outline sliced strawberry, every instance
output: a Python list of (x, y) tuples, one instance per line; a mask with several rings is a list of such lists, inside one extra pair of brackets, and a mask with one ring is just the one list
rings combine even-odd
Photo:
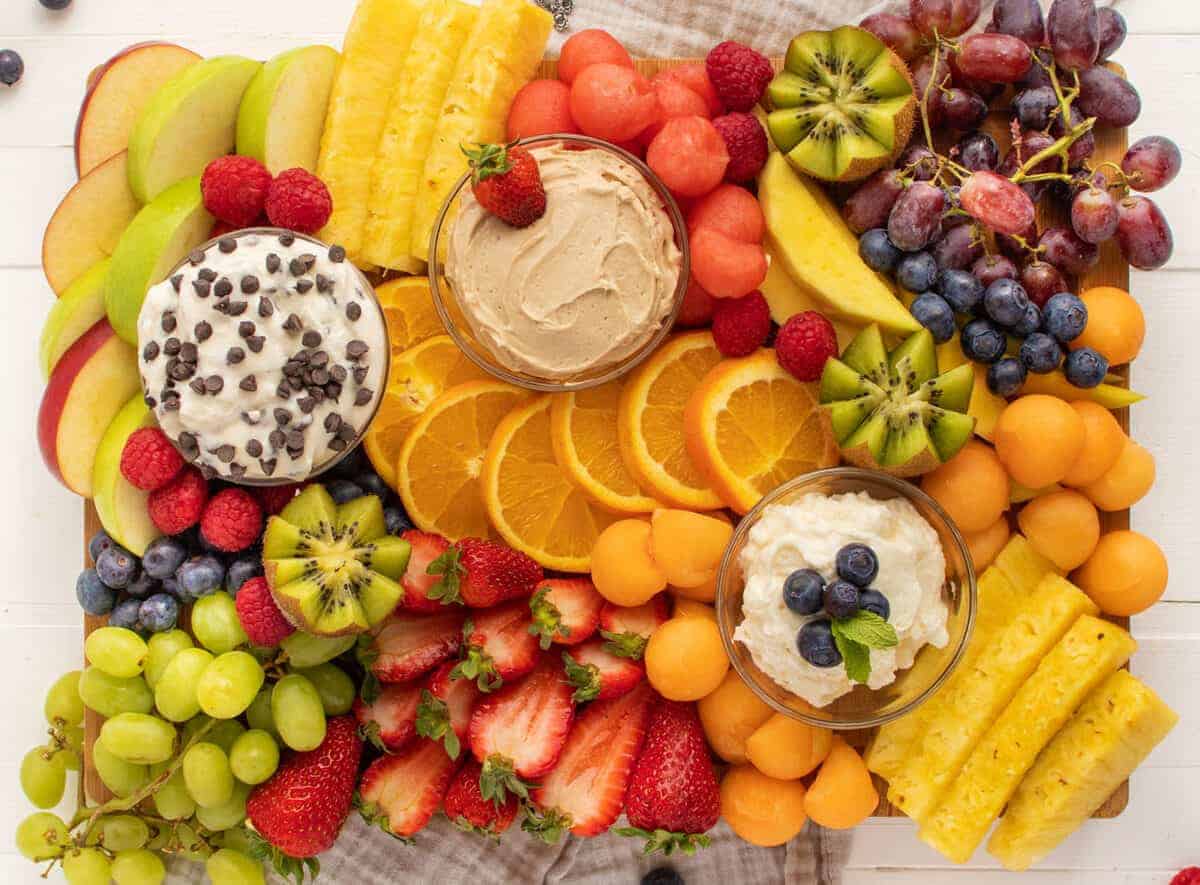
[(420, 701), (416, 713), (416, 732), (424, 737), (442, 742), (447, 754), (456, 759), (461, 751), (461, 741), (466, 739), (472, 711), (480, 693), (474, 682), (466, 679), (453, 679), (450, 675), (456, 665), (447, 661), (430, 675), (424, 688), (420, 693)]
[(640, 661), (612, 654), (608, 649), (609, 643), (601, 638), (595, 638), (562, 654), (567, 678), (575, 690), (573, 697), (575, 701), (581, 703), (593, 700), (604, 700), (618, 697), (632, 690), (645, 676), (645, 667)]
[(516, 797), (511, 795), (499, 804), (483, 798), (480, 787), (482, 767), (475, 759), (469, 758), (458, 771), (450, 784), (443, 801), (443, 810), (448, 819), (463, 829), (492, 837), (498, 836), (510, 826), (519, 808)]
[(400, 607), (404, 610), (429, 613), (443, 610), (442, 601), (430, 597), (430, 592), (440, 581), (439, 575), (428, 571), (430, 567), (449, 547), (449, 541), (440, 535), (413, 529), (403, 532), (401, 537), (409, 542), (411, 551), (407, 568), (400, 582), (405, 592)]
[(594, 836), (606, 831), (620, 815), (630, 772), (641, 745), (655, 695), (648, 683), (643, 682), (621, 697), (592, 703), (573, 725), (558, 763), (531, 795), (543, 814), (534, 817), (524, 826), (544, 836), (547, 828), (567, 827), (577, 836)]
[(640, 661), (644, 653), (646, 643), (654, 631), (671, 617), (666, 593), (660, 593), (642, 605), (634, 607), (625, 607), (606, 602), (600, 613), (600, 633), (607, 641), (607, 648), (612, 654)]
[(467, 652), (451, 674), (451, 678), (474, 680), (482, 692), (494, 691), (506, 682), (518, 679), (531, 671), (538, 663), (538, 639), (531, 631), (532, 620), (527, 605), (521, 601), (474, 613), (466, 623), (463, 630)]
[(388, 752), (397, 752), (404, 748), (415, 735), (421, 690), (418, 685), (409, 682), (383, 685), (368, 705), (361, 697), (355, 701), (354, 712), (359, 724), (360, 735), (379, 749)]
[(358, 803), (360, 813), (367, 822), (395, 835), (403, 837), (410, 836), (422, 829), (438, 809), (459, 763), (449, 758), (440, 744), (420, 738), (401, 754), (382, 756), (369, 766), (363, 774), (359, 784)]
[(458, 609), (432, 615), (392, 614), (376, 629), (374, 637), (366, 647), (360, 651), (360, 658), (375, 677), (384, 682), (402, 682), (417, 678), (456, 654), (461, 645), (464, 616)]
[(531, 595), (536, 585), (544, 576), (542, 568), (531, 558), (498, 542), (475, 538), (466, 538), (456, 543), (430, 566), (431, 573), (439, 575), (441, 579), (438, 585), (430, 591), (430, 596), (445, 604), (460, 603), (473, 608), (486, 608), (514, 599), (523, 599)]
[(539, 638), (542, 650), (550, 649), (550, 644), (575, 645), (590, 637), (597, 629), (601, 609), (605, 604), (604, 598), (598, 593), (590, 580), (586, 578), (560, 579), (547, 579), (541, 583), (530, 601), (530, 609), (533, 619), (532, 629)]

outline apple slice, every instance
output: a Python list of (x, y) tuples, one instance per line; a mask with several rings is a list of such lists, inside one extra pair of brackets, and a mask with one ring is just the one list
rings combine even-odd
[(116, 336), (107, 320), (101, 320), (74, 343), (57, 363), (42, 397), (37, 420), (38, 439), (44, 460), (51, 473), (69, 489), (84, 497), (92, 497), (94, 467), (101, 439), (113, 419), (130, 398), (140, 393), (141, 385), (134, 349)]
[(124, 230), (137, 213), (140, 205), (129, 186), (127, 174), (127, 152), (121, 152), (99, 165), (74, 185), (61, 202), (46, 227), (42, 244), (42, 266), (47, 279), (54, 292), (61, 295), (71, 283), (95, 264), (111, 255)]
[(167, 188), (184, 178), (199, 175), (210, 161), (231, 151), (234, 147), (236, 122), (242, 96), (262, 63), (238, 56), (219, 56), (202, 61), (183, 70), (159, 89), (146, 105), (134, 126), (129, 139), (129, 166), (130, 186), (141, 201), (149, 202)]
[(340, 60), (340, 54), (329, 46), (315, 45), (286, 51), (266, 63), (251, 82), (242, 99), (237, 122), (236, 153), (260, 159), (273, 175), (289, 168), (300, 167), (315, 173), (328, 101)]
[(138, 556), (142, 556), (148, 543), (162, 534), (150, 519), (147, 504), (149, 493), (135, 487), (120, 473), (120, 460), (127, 440), (134, 431), (155, 424), (153, 415), (145, 403), (142, 394), (138, 393), (126, 403), (112, 420), (100, 441), (93, 470), (93, 502), (102, 525), (116, 542)]
[(44, 379), (48, 379), (54, 367), (67, 349), (98, 321), (105, 318), (104, 284), (112, 259), (103, 259), (73, 282), (51, 308), (44, 325), (39, 344), (39, 363)]
[(207, 241), (214, 218), (204, 209), (199, 176), (180, 181), (164, 191), (136, 215), (117, 244), (105, 285), (105, 302), (108, 318), (117, 334), (132, 345), (137, 343), (137, 318), (148, 289), (165, 278), (192, 248)]
[(171, 43), (156, 41), (135, 44), (125, 48), (104, 63), (92, 74), (77, 117), (74, 142), (77, 173), (82, 177), (105, 160), (127, 148), (131, 131), (142, 111), (162, 85), (186, 68), (198, 63), (202, 57), (192, 51)]

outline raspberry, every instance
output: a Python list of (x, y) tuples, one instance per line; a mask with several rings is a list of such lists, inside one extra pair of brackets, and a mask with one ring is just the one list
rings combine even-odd
[(250, 157), (227, 155), (218, 158), (209, 163), (200, 178), (204, 207), (219, 220), (237, 229), (253, 224), (262, 212), (272, 181), (269, 171), (258, 161)]
[(712, 122), (724, 140), (730, 158), (725, 177), (728, 181), (741, 183), (753, 180), (765, 165), (768, 155), (768, 145), (766, 133), (757, 119), (752, 114), (735, 112), (715, 118)]
[(157, 427), (147, 427), (136, 430), (127, 440), (121, 454), (119, 469), (123, 477), (139, 490), (151, 491), (163, 487), (178, 475), (183, 466), (183, 460), (166, 435)]
[(156, 527), (166, 535), (177, 535), (199, 522), (208, 498), (208, 486), (200, 472), (194, 468), (186, 467), (168, 484), (150, 493), (147, 504), (149, 516)]
[(274, 486), (262, 486), (254, 489), (254, 494), (263, 510), (265, 516), (278, 515), (297, 493), (301, 487), (300, 483)]
[(776, 337), (775, 346), (777, 360), (782, 367), (801, 382), (814, 382), (820, 378), (826, 361), (837, 354), (837, 339), (835, 330), (828, 319), (817, 311), (807, 311), (792, 315), (780, 329)]
[(725, 41), (712, 48), (706, 59), (706, 70), (721, 101), (728, 110), (745, 112), (749, 111), (757, 104), (774, 75), (773, 68), (766, 57), (745, 45), (734, 41)]
[(272, 647), (278, 644), (295, 630), (276, 605), (266, 581), (263, 577), (254, 577), (244, 582), (236, 595), (235, 603), (241, 625), (253, 645), (263, 647)]
[(225, 552), (237, 552), (251, 547), (258, 539), (262, 532), (263, 518), (262, 508), (251, 494), (244, 489), (228, 488), (217, 493), (204, 509), (200, 524), (200, 529), (203, 540), (213, 547)]
[(1200, 885), (1200, 867), (1195, 866), (1191, 866), (1182, 870), (1172, 878), (1170, 885)]
[(719, 299), (715, 305), (712, 323), (712, 331), (718, 350), (727, 357), (740, 357), (748, 355), (764, 344), (771, 329), (771, 318), (766, 300), (760, 292), (754, 291), (739, 298)]
[(267, 191), (265, 209), (271, 225), (309, 234), (316, 233), (327, 223), (332, 211), (332, 199), (326, 186), (320, 179), (302, 168), (297, 167), (279, 172)]

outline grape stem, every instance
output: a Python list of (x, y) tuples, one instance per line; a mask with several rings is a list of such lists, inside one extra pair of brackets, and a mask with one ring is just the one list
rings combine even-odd
[(1011, 181), (1018, 184), (1024, 181), (1035, 181), (1058, 180), (1068, 181), (1072, 178), (1068, 172), (1031, 174), (1031, 170), (1046, 160), (1057, 156), (1061, 158), (1065, 166), (1068, 162), (1068, 151), (1070, 146), (1094, 128), (1097, 118), (1088, 118), (1047, 147), (1030, 158), (1011, 176)]
[(938, 69), (942, 59), (942, 42), (935, 29), (934, 37), (935, 43), (931, 59), (931, 73), (923, 91), (920, 103), (921, 120), (926, 144), (931, 150), (935, 150), (928, 110), (931, 91), (938, 76)]

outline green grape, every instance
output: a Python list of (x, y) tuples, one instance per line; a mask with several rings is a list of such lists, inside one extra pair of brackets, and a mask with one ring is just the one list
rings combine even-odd
[(159, 885), (165, 880), (166, 872), (164, 864), (160, 857), (150, 850), (139, 848), (118, 852), (111, 865), (111, 874), (116, 885)]
[(246, 732), (245, 726), (236, 719), (217, 720), (215, 725), (206, 733), (204, 740), (217, 745), (228, 755), (237, 739)]
[[(194, 814), (196, 805), (187, 790), (181, 766), (153, 793), (153, 800), (159, 816), (170, 821), (186, 819)], [(151, 778), (157, 778), (169, 768), (170, 763), (164, 762), (150, 767)]]
[(69, 748), (60, 750), (55, 753), (55, 758), (63, 767), (65, 771), (73, 771), (77, 772), (81, 770), (81, 757), (79, 753)]
[(196, 814), (197, 821), (208, 830), (214, 832), (224, 831), (237, 826), (245, 820), (246, 814), (246, 802), (251, 788), (250, 784), (240, 783), (235, 783), (232, 795), (228, 801), (219, 805), (210, 807), (198, 807)]
[(174, 629), (166, 632), (153, 634), (148, 643), (148, 653), (144, 668), (144, 676), (149, 685), (154, 688), (171, 660), (180, 651), (195, 646), (191, 638), (184, 630)]
[(17, 827), (15, 841), (20, 853), (29, 860), (36, 861), (48, 860), (60, 856), (69, 840), (69, 833), (65, 823), (57, 815), (47, 812), (37, 812), (25, 818)]
[(49, 747), (39, 747), (31, 750), (24, 756), (20, 768), (20, 781), (22, 789), (29, 800), (35, 807), (42, 809), (52, 808), (60, 802), (64, 793), (66, 772), (63, 758)]
[(184, 755), (182, 766), (186, 786), (190, 795), (199, 807), (211, 807), (218, 806), (228, 801), (233, 794), (234, 780), (226, 754), (216, 745), (206, 742), (201, 742), (191, 747)]
[(245, 651), (231, 651), (218, 656), (202, 675), (196, 690), (201, 709), (207, 714), (219, 719), (228, 719), (239, 715), (245, 711), (253, 701), (262, 685), (265, 677), (262, 667), (254, 657)]
[(134, 713), (123, 713), (104, 722), (98, 738), (109, 752), (129, 762), (149, 765), (168, 760), (175, 754), (177, 733), (173, 725), (156, 716)]
[(213, 885), (264, 885), (265, 879), (261, 863), (242, 853), (228, 848), (224, 848), (210, 855), (206, 862), (206, 871)]
[(266, 731), (274, 737), (278, 736), (272, 715), (270, 705), (273, 689), (272, 684), (267, 684), (259, 691), (254, 700), (247, 709), (245, 715), (250, 728)]
[(124, 712), (149, 713), (154, 705), (154, 696), (143, 678), (139, 676), (130, 678), (113, 677), (97, 667), (89, 667), (82, 674), (79, 684), (79, 694), (85, 705), (105, 717), (112, 717)]
[(148, 783), (150, 776), (149, 768), (145, 765), (128, 762), (112, 754), (101, 741), (96, 741), (92, 749), (92, 762), (105, 786), (115, 795), (121, 798), (127, 797)]
[(126, 628), (106, 626), (95, 630), (85, 639), (85, 655), (92, 665), (98, 667), (111, 676), (119, 678), (130, 678), (141, 675), (148, 651), (146, 643), (137, 633)]
[(150, 838), (144, 848), (152, 852), (164, 851), (172, 836), (172, 829), (169, 825), (162, 823), (155, 823), (150, 826), (151, 833)]
[(63, 857), (62, 864), (63, 873), (69, 885), (109, 885), (111, 878), (111, 864), (107, 856), (98, 848), (83, 848), (70, 851)]
[(252, 837), (246, 826), (239, 826), (224, 831), (217, 836), (213, 843), (219, 848), (228, 848), (251, 856), (254, 851), (254, 845), (256, 837)]
[(56, 720), (62, 720), (66, 725), (77, 726), (82, 722), (85, 710), (84, 703), (79, 694), (79, 686), (82, 670), (72, 670), (59, 677), (47, 692), (44, 703), (44, 712), (47, 722), (52, 725), (56, 724)]
[(82, 726), (68, 725), (63, 728), (61, 734), (65, 746), (57, 754), (67, 771), (79, 771), (81, 766), (82, 752), (84, 737), (84, 730)]
[(309, 668), (330, 661), (353, 647), (357, 640), (355, 636), (320, 637), (297, 630), (281, 641), (280, 646), (287, 656), (289, 663), (296, 668)]
[(131, 814), (116, 814), (102, 817), (93, 831), (96, 843), (108, 850), (114, 852), (139, 848), (146, 844), (150, 835), (149, 828), (144, 820)]
[(181, 823), (176, 826), (175, 833), (175, 840), (181, 852), (181, 856), (189, 860), (204, 862), (207, 853), (205, 843), (197, 833), (193, 825), (188, 823)]
[(310, 681), (318, 691), (327, 717), (346, 714), (351, 708), (356, 696), (356, 689), (352, 679), (340, 668), (331, 662), (296, 671)]
[(154, 690), (155, 705), (165, 718), (174, 722), (183, 722), (195, 716), (201, 710), (196, 695), (196, 689), (202, 675), (215, 658), (204, 649), (190, 648), (179, 651), (168, 664), (159, 678)]
[(326, 724), (325, 714), (317, 689), (304, 677), (293, 672), (280, 680), (274, 687), (271, 700), (272, 715), (284, 743), (292, 749), (304, 751), (314, 750), (325, 738)]
[(231, 768), (236, 778), (244, 783), (254, 785), (264, 782), (273, 774), (278, 766), (280, 754), (278, 745), (273, 737), (266, 731), (255, 729), (244, 733), (235, 741), (229, 755)]
[(217, 655), (231, 651), (239, 646), (248, 644), (249, 640), (241, 625), (233, 598), (225, 591), (218, 591), (202, 598), (195, 602), (192, 608), (190, 624), (192, 632), (202, 646)]

